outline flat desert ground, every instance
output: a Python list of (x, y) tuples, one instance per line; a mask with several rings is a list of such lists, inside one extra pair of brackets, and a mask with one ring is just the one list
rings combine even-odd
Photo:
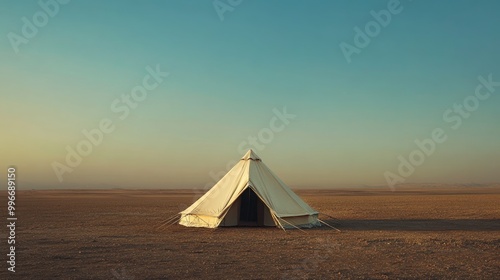
[[(209, 229), (184, 227), (176, 224), (169, 227), (160, 227), (165, 220), (191, 204), (201, 194), (190, 191), (144, 190), (48, 190), (18, 191), (17, 197), (16, 273), (7, 272), (5, 261), (0, 279), (397, 279), (498, 279), (500, 272), (500, 188), (435, 188), (411, 189), (407, 188), (394, 191), (379, 189), (362, 189), (296, 192), (314, 208), (335, 218), (320, 216), (341, 231), (323, 227), (301, 231), (251, 227)], [(7, 252), (6, 230), (2, 230), (1, 238), (4, 260)], [(4, 195), (0, 200), (2, 205), (8, 204)]]

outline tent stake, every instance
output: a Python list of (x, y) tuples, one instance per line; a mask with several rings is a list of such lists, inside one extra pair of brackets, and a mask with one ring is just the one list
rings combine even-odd
[(317, 220), (319, 221), (323, 224), (324, 224), (333, 229), (339, 232), (342, 232), (340, 230), (334, 227), (323, 221), (319, 219)]

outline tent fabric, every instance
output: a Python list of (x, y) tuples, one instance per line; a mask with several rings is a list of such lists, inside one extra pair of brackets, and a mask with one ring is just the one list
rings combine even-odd
[(264, 220), (263, 225), (273, 225), (283, 228), (308, 227), (320, 226), (318, 219), (318, 213), (300, 198), (271, 171), (253, 151), (249, 150), (231, 170), (205, 194), (184, 211), (180, 212), (181, 217), (179, 223), (185, 226), (215, 228), (221, 226), (239, 225), (237, 215), (240, 195), (248, 188), (252, 189), (265, 206)]

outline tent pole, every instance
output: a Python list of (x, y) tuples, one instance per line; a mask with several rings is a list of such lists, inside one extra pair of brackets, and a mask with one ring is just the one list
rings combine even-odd
[(272, 217), (276, 225), (280, 226), (278, 227), (280, 228), (286, 232), (285, 228), (283, 226), (279, 221), (277, 216), (273, 213), (271, 213), (271, 217)]

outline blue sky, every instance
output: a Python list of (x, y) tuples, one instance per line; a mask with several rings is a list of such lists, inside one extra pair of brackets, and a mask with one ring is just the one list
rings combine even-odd
[[(143, 187), (200, 187), (212, 181), (208, 173), (224, 171), (227, 161), (239, 158), (238, 144), (268, 126), (274, 115), (273, 108), (285, 108), (296, 117), (263, 148), (255, 150), (283, 180), (293, 187), (329, 187), (385, 184), (384, 171), (397, 172), (399, 154), (405, 157), (416, 148), (413, 140), (427, 138), (435, 127), (443, 127), (449, 137), (405, 182), (480, 183), (500, 181), (497, 170), (500, 162), (500, 135), (498, 127), (500, 98), (500, 89), (478, 107), (459, 129), (453, 130), (443, 120), (443, 112), (473, 93), (480, 76), (493, 75), (493, 80), (500, 80), (500, 22), (498, 1), (401, 1), (402, 12), (392, 15), (390, 22), (348, 63), (339, 46), (341, 42), (353, 44), (355, 26), (362, 28), (374, 18), (369, 12), (387, 9), (388, 1), (243, 1), (220, 19), (211, 1), (185, 1), (75, 1), (59, 6), (59, 10), (16, 54), (8, 37), (11, 32), (22, 35), (23, 16), (31, 20), (41, 8), (37, 1), (4, 1), (0, 10), (0, 56), (1, 125), (8, 133), (3, 137), (1, 154), (3, 166), (14, 165), (24, 171), (22, 179), (28, 187), (86, 187), (90, 186)], [(81, 130), (95, 128), (103, 117), (116, 117), (109, 104), (139, 84), (147, 73), (145, 67), (159, 65), (171, 75), (142, 102), (127, 119), (116, 123), (117, 128), (60, 182), (51, 165), (54, 161), (64, 163), (67, 145), (74, 146), (83, 139)]]

